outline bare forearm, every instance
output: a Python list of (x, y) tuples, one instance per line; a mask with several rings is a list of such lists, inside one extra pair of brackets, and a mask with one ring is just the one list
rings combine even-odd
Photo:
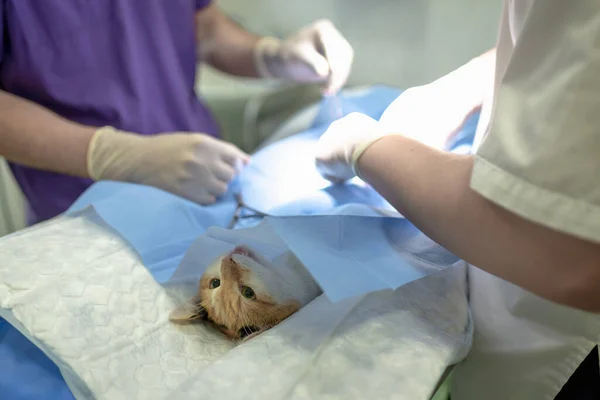
[(478, 267), (552, 301), (594, 312), (600, 311), (599, 271), (600, 245), (583, 241), (529, 222), (506, 210), (493, 204), (470, 189), (469, 184), (474, 158), (435, 150), (403, 136), (397, 135), (381, 139), (366, 150), (359, 160), (360, 174), (404, 215), (428, 236), (466, 261)]
[(208, 64), (223, 72), (237, 76), (250, 77), (259, 77), (258, 72), (255, 67), (253, 56), (253, 50), (260, 37), (250, 33), (238, 25), (220, 11), (216, 5), (211, 5), (197, 13), (196, 18), (198, 47), (201, 59)]
[(86, 161), (88, 145), (96, 128), (80, 125), (66, 120), (38, 105), (7, 93), (0, 91), (0, 154), (10, 161), (31, 167), (55, 172), (84, 177), (88, 176)]

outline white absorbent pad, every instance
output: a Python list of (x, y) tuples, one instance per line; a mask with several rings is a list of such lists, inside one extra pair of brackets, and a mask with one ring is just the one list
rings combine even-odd
[(465, 288), (465, 267), (461, 264), (409, 284), (393, 292), (387, 291), (333, 304), (323, 295), (276, 327), (236, 347), (219, 333), (203, 325), (176, 326), (168, 321), (169, 312), (178, 305), (175, 295), (155, 282), (136, 254), (122, 239), (98, 221), (91, 210), (77, 217), (60, 217), (0, 240), (0, 316), (8, 320), (38, 346), (57, 364), (75, 396), (80, 399), (245, 399), (427, 399), (433, 392), (445, 369), (465, 356), (470, 346), (471, 328)]

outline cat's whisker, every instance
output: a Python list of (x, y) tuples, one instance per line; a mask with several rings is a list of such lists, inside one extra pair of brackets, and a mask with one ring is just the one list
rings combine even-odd
[(243, 329), (245, 334), (246, 334), (244, 338), (240, 338), (240, 339), (244, 339), (251, 335), (252, 333), (249, 329), (250, 322), (247, 315), (242, 314), (242, 318), (241, 318), (243, 323), (242, 328)]
[(203, 308), (204, 308), (203, 303), (205, 301), (201, 300), (197, 300), (199, 301), (195, 301), (193, 304), (195, 308), (194, 310), (197, 311)]
[(242, 328), (246, 334), (248, 334), (247, 329), (248, 323), (249, 323), (247, 315), (243, 315), (241, 319), (242, 321)]

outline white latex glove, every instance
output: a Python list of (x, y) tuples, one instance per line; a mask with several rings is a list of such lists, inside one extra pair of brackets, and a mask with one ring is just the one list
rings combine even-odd
[(204, 134), (192, 133), (173, 133), (150, 136), (144, 136), (116, 130), (110, 127), (104, 127), (97, 130), (90, 143), (87, 157), (88, 173), (93, 180), (106, 180), (123, 181), (153, 186), (203, 205), (214, 203), (216, 199), (227, 191), (229, 183), (236, 174), (236, 168), (240, 163), (248, 163), (249, 156), (233, 145)]
[(465, 107), (460, 98), (461, 94), (451, 90), (440, 83), (434, 82), (429, 84), (410, 88), (405, 91), (388, 106), (379, 120), (384, 130), (401, 134), (437, 149), (446, 149), (449, 144), (449, 140), (463, 124), (465, 119)]
[(361, 113), (352, 113), (332, 123), (318, 141), (316, 151), (316, 168), (323, 177), (333, 182), (342, 182), (351, 179), (360, 174), (356, 167), (357, 160), (369, 146), (386, 135), (385, 131), (377, 121)]
[(345, 85), (350, 73), (354, 55), (353, 48), (329, 20), (320, 20), (302, 29), (292, 36), (283, 41), (272, 37), (263, 37), (257, 44), (254, 50), (254, 56), (256, 67), (262, 77), (284, 79), (304, 83), (322, 83), (325, 94), (335, 94)]

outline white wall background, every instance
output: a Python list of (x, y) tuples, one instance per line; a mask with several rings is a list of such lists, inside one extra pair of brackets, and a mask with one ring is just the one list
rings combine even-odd
[(381, 83), (402, 87), (406, 87), (429, 81), (455, 68), (474, 56), (494, 46), (500, 15), (502, 0), (265, 0), (218, 0), (218, 4), (232, 17), (253, 32), (284, 37), (318, 18), (330, 18), (354, 47), (356, 54), (355, 64), (349, 85)]

